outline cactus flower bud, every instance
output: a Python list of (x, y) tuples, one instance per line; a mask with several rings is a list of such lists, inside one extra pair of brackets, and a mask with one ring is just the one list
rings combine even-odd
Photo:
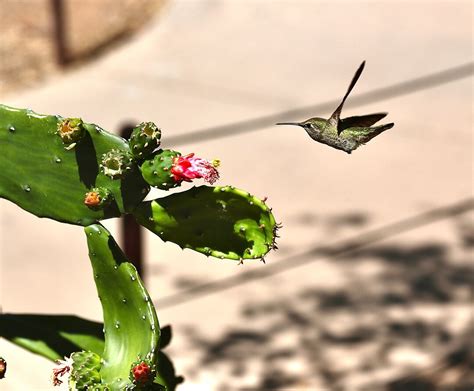
[(101, 209), (109, 203), (111, 202), (112, 196), (109, 190), (105, 188), (93, 188), (91, 191), (86, 193), (84, 200), (84, 204), (90, 208), (96, 210)]
[(121, 178), (125, 175), (128, 170), (131, 170), (131, 160), (130, 156), (126, 153), (117, 149), (113, 149), (106, 153), (102, 155), (102, 160), (100, 166), (104, 174), (112, 179), (116, 179)]
[(132, 364), (130, 377), (134, 384), (140, 385), (144, 385), (152, 382), (155, 376), (155, 372), (147, 361), (142, 360)]
[(52, 378), (53, 386), (57, 386), (61, 385), (64, 381), (68, 382), (72, 367), (73, 362), (71, 358), (65, 357), (64, 360), (57, 360), (56, 363), (57, 365), (53, 370)]
[(144, 122), (133, 129), (129, 142), (131, 153), (134, 159), (141, 161), (150, 157), (155, 150), (160, 146), (161, 130), (152, 122)]
[(179, 156), (174, 158), (171, 172), (176, 182), (186, 181), (190, 183), (193, 179), (202, 178), (209, 183), (212, 184), (219, 179), (219, 175), (217, 168), (220, 164), (218, 160), (210, 162), (202, 158), (194, 157), (194, 152), (185, 156)]
[(66, 145), (65, 149), (72, 149), (76, 145), (78, 141), (84, 137), (85, 133), (85, 129), (83, 125), (83, 121), (79, 118), (67, 118), (58, 123), (57, 128), (57, 133), (60, 137), (63, 143)]

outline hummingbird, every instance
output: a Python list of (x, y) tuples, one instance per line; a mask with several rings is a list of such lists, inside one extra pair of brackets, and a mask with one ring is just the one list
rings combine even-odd
[(301, 122), (283, 122), (275, 124), (277, 125), (296, 125), (304, 128), (310, 137), (316, 141), (346, 152), (350, 154), (353, 150), (366, 143), (378, 135), (394, 126), (394, 123), (390, 123), (376, 126), (372, 126), (387, 115), (385, 112), (359, 116), (354, 116), (340, 119), (341, 112), (346, 100), (360, 77), (365, 66), (364, 60), (355, 73), (351, 82), (342, 100), (329, 119), (314, 117)]

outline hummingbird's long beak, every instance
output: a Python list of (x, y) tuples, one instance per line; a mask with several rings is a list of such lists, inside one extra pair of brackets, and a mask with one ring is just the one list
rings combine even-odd
[(302, 124), (297, 122), (281, 122), (279, 123), (274, 124), (277, 125), (287, 125), (302, 126)]

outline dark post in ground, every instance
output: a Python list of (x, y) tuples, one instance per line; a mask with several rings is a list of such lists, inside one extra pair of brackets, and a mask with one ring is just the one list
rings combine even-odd
[[(126, 255), (136, 268), (143, 280), (145, 279), (144, 273), (143, 254), (143, 238), (141, 226), (136, 222), (133, 216), (129, 214), (125, 214), (121, 219), (121, 237), (122, 247)], [(120, 136), (126, 139), (129, 139), (134, 126), (127, 124), (121, 127), (120, 132)]]

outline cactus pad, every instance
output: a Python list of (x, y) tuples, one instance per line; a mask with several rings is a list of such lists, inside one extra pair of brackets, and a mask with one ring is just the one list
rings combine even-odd
[(133, 213), (138, 222), (165, 240), (174, 242), (183, 248), (189, 248), (202, 253), (216, 257), (238, 260), (246, 259), (261, 258), (271, 249), (275, 246), (275, 240), (277, 225), (271, 211), (264, 202), (244, 191), (229, 186), (221, 187), (200, 186), (191, 188), (190, 190), (147, 202), (142, 203)]
[[(128, 143), (121, 138), (108, 133), (97, 126), (74, 119), (67, 122), (69, 127), (83, 129), (84, 133), (75, 147), (69, 150), (65, 149), (65, 145), (70, 145), (69, 140), (65, 143), (58, 133), (58, 128), (65, 125), (66, 119), (56, 116), (37, 114), (30, 110), (15, 109), (0, 104), (0, 197), (8, 199), (37, 216), (51, 218), (56, 220), (79, 225), (87, 225), (102, 219), (118, 216), (132, 209), (143, 200), (149, 189), (136, 166), (121, 180), (113, 180), (100, 172), (99, 165), (103, 155), (113, 149), (129, 154)], [(113, 201), (105, 208), (96, 210), (90, 209), (84, 202), (85, 194), (95, 187), (107, 188), (113, 196)]]
[(85, 228), (90, 256), (95, 280), (104, 315), (105, 348), (102, 356), (103, 362), (100, 371), (102, 382), (109, 384), (112, 390), (122, 390), (129, 382), (130, 365), (137, 360), (146, 359), (155, 366), (160, 336), (160, 330), (155, 310), (148, 294), (133, 265), (129, 263), (109, 232), (98, 223)]

